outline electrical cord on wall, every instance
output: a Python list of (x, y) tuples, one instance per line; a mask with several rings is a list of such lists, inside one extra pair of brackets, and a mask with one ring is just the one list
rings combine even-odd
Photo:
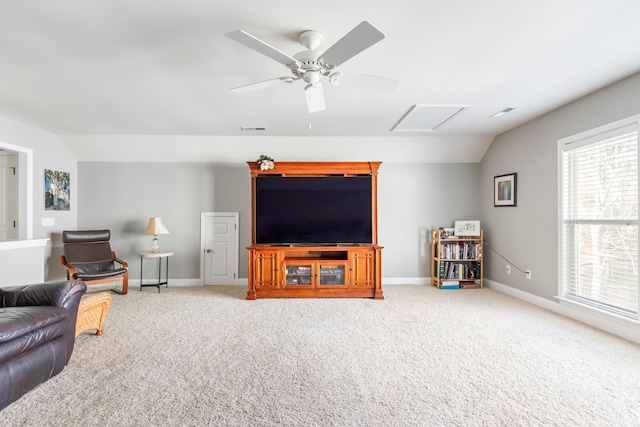
[(527, 271), (519, 267), (505, 257), (496, 250), (487, 242), (483, 240), (483, 242), (484, 246), (488, 247), (490, 251), (498, 256), (504, 260), (510, 265), (514, 267), (516, 269), (524, 274), (527, 274)]

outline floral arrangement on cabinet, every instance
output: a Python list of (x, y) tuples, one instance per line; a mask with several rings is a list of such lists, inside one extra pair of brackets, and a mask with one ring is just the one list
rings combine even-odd
[(257, 163), (260, 167), (261, 170), (268, 170), (275, 169), (275, 166), (274, 159), (268, 156), (264, 155), (260, 155), (259, 159), (258, 157)]

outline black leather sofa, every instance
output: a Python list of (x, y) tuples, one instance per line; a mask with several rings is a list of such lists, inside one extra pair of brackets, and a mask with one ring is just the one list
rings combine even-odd
[(38, 385), (61, 372), (70, 359), (75, 344), (75, 326), (80, 298), (86, 291), (86, 284), (79, 280), (73, 280), (40, 284), (0, 288), (0, 409), (5, 407)]

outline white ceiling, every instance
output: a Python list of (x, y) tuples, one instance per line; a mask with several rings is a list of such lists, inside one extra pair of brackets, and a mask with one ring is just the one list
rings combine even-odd
[[(314, 3), (286, 0), (2, 0), (0, 7), (0, 115), (45, 129), (63, 137), (81, 161), (101, 156), (91, 145), (115, 140), (113, 135), (127, 135), (129, 144), (155, 136), (207, 137), (221, 147), (228, 140), (244, 141), (247, 137), (266, 136), (269, 142), (284, 137), (315, 137), (322, 141), (331, 141), (330, 137), (353, 138), (361, 145), (365, 137), (380, 142), (405, 138), (413, 144), (432, 141), (476, 141), (480, 158), (493, 136), (640, 70), (640, 0), (473, 0), (325, 1)], [(396, 91), (390, 94), (324, 83), (327, 110), (308, 115), (301, 80), (245, 94), (231, 93), (230, 88), (290, 74), (283, 65), (224, 36), (227, 32), (241, 28), (291, 56), (304, 48), (296, 41), (299, 32), (312, 29), (325, 35), (321, 50), (330, 46), (365, 19), (385, 34), (386, 38), (340, 66), (339, 71), (390, 77), (401, 81)], [(469, 109), (432, 132), (391, 132), (392, 128), (415, 105), (471, 105)], [(513, 112), (501, 118), (488, 117), (504, 107), (517, 107)], [(266, 127), (264, 132), (242, 132), (240, 127)]]

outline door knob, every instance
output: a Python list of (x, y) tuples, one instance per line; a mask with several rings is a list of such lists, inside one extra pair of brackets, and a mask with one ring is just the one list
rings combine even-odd
[(206, 253), (210, 253), (214, 251), (212, 249), (208, 249), (207, 248)]

